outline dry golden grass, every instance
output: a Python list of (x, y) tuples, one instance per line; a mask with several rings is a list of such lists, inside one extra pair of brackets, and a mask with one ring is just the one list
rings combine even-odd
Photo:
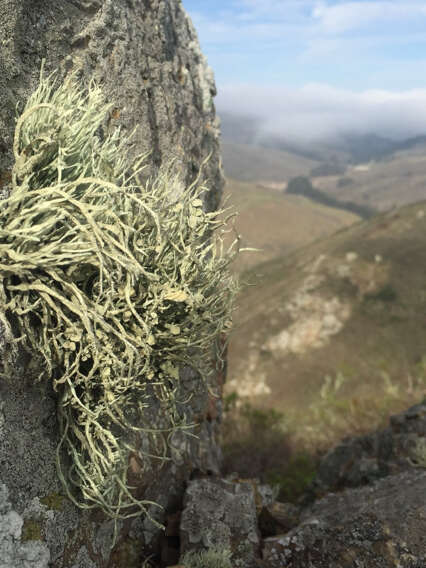
[[(286, 195), (281, 191), (270, 189), (251, 183), (228, 179), (225, 187), (224, 196), (239, 214), (235, 225), (237, 232), (242, 235), (242, 246), (254, 247), (261, 250), (255, 253), (242, 254), (235, 264), (234, 269), (240, 272), (255, 265), (280, 255), (285, 254), (311, 242), (331, 234), (341, 228), (356, 222), (359, 218), (355, 215), (345, 211), (326, 207), (299, 196)], [(233, 235), (229, 234), (229, 243), (233, 240)]]
[(292, 177), (299, 175), (308, 175), (310, 171), (313, 167), (317, 166), (319, 162), (291, 153), (275, 149), (223, 141), (221, 145), (222, 149), (223, 159), (225, 174), (228, 177), (245, 181), (259, 180), (270, 181), (274, 181), (283, 183)]
[[(249, 399), (254, 405), (265, 409), (270, 408), (284, 413), (303, 444), (330, 446), (343, 436), (374, 428), (384, 423), (390, 413), (399, 411), (422, 398), (426, 388), (425, 312), (426, 308), (426, 203), (420, 203), (355, 224), (321, 241), (252, 268), (242, 278), (258, 285), (246, 288), (240, 295), (235, 330), (229, 347), (228, 391), (243, 391), (251, 381), (253, 389), (263, 381), (264, 387)], [(304, 298), (308, 305), (301, 320), (310, 316), (309, 302), (337, 300), (348, 307), (349, 314), (340, 331), (329, 337), (322, 346), (308, 346), (304, 352), (275, 350), (267, 347), (269, 340), (295, 323), (288, 306), (312, 274), (312, 268), (323, 255), (323, 261), (315, 274), (321, 278)], [(347, 253), (356, 253), (357, 257), (349, 263)], [(349, 264), (351, 273), (345, 277), (343, 267)]]

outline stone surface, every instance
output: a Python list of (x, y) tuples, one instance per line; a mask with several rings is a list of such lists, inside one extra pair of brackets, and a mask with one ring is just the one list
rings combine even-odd
[(249, 481), (245, 482), (211, 478), (191, 480), (186, 492), (180, 526), (181, 548), (181, 554), (193, 550), (199, 550), (215, 547), (222, 549), (230, 549), (232, 553), (232, 565), (236, 568), (253, 568), (257, 566), (256, 559), (259, 554), (259, 537), (257, 525), (255, 495), (253, 484)]
[(300, 517), (300, 524), (284, 534), (269, 537), (264, 540), (263, 547), (264, 566), (270, 568), (371, 568), (423, 568), (426, 564), (426, 469), (419, 467), (420, 460), (416, 452), (417, 445), (426, 442), (426, 403), (421, 403), (391, 418), (389, 427), (369, 435), (346, 440), (328, 453), (321, 463), (318, 474)]
[[(155, 175), (159, 167), (171, 158), (184, 183), (192, 182), (199, 172), (202, 161), (212, 154), (201, 175), (211, 189), (205, 196), (205, 208), (214, 209), (219, 201), (223, 185), (219, 149), (219, 128), (213, 101), (215, 88), (213, 76), (200, 49), (195, 31), (179, 0), (59, 0), (55, 2), (20, 0), (1, 0), (0, 48), (0, 193), (5, 196), (9, 192), (16, 104), (22, 107), (29, 95), (37, 86), (42, 58), (46, 60), (45, 73), (57, 70), (59, 81), (69, 72), (77, 70), (82, 86), (94, 78), (102, 87), (115, 107), (104, 129), (108, 131), (118, 126), (128, 134), (138, 125), (134, 139), (135, 147), (129, 149), (129, 157), (149, 151), (147, 175)], [(94, 512), (80, 511), (64, 498), (56, 508), (54, 497), (63, 491), (56, 474), (55, 452), (59, 437), (56, 425), (56, 400), (50, 385), (35, 384), (26, 358), (17, 363), (11, 382), (0, 381), (0, 481), (7, 487), (13, 519), (22, 519), (23, 526), (33, 527), (30, 537), (41, 539), (20, 545), (18, 528), (11, 521), (9, 529), (2, 530), (2, 538), (15, 556), (3, 561), (1, 568), (42, 567), (38, 559), (31, 564), (22, 558), (21, 550), (47, 550), (54, 568), (110, 568), (114, 566), (139, 567), (143, 557), (142, 550), (157, 550), (161, 532), (150, 521), (139, 519), (121, 524), (117, 546), (111, 551), (112, 523)], [(215, 413), (205, 388), (200, 388), (198, 378), (189, 372), (183, 372), (182, 401), (192, 396), (187, 417), (201, 425), (196, 432), (200, 438), (176, 437), (173, 461), (159, 473), (153, 468), (151, 477), (141, 481), (145, 498), (160, 503), (165, 510), (155, 510), (156, 519), (163, 521), (168, 511), (174, 512), (180, 507), (184, 485), (192, 470), (217, 471), (220, 452), (216, 443), (217, 425), (220, 418), (220, 402)], [(5, 355), (8, 344), (4, 337), (4, 326), (0, 324), (0, 349)]]
[(5, 485), (1, 483), (0, 488), (0, 568), (8, 568), (22, 565), (26, 568), (48, 568), (48, 564), (50, 560), (50, 552), (48, 547), (45, 543), (37, 541), (22, 541), (24, 520), (12, 507), (9, 498), (8, 491)]
[(287, 532), (299, 524), (300, 518), (300, 508), (291, 503), (273, 502), (261, 510), (258, 521), (260, 530), (264, 537), (279, 535)]
[(263, 553), (265, 565), (271, 568), (351, 568), (359, 567), (373, 568), (423, 568), (426, 564), (426, 471), (413, 469), (402, 473), (389, 476), (366, 487), (350, 489), (338, 494), (329, 494), (305, 512), (300, 525), (286, 534), (265, 539)]
[(340, 444), (328, 452), (321, 462), (316, 479), (313, 484), (312, 488), (314, 495), (321, 495), (329, 491), (334, 491), (347, 487), (354, 487), (366, 484), (386, 475), (402, 471), (416, 461), (416, 445), (419, 440), (426, 438), (426, 401), (410, 408), (405, 412), (391, 417), (389, 427), (367, 435), (343, 440)]

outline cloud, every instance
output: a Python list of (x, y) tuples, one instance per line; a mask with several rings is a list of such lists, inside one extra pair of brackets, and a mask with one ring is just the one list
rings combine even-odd
[(426, 89), (415, 89), (397, 92), (375, 89), (358, 92), (335, 88), (325, 84), (309, 84), (299, 88), (279, 87), (275, 86), (267, 87), (245, 84), (222, 86), (216, 101), (218, 113), (226, 113), (251, 117), (259, 121), (261, 125), (260, 135), (274, 135), (295, 141), (310, 141), (333, 138), (337, 135), (347, 133), (365, 134), (373, 132), (394, 138), (403, 138), (426, 133)]
[[(193, 10), (189, 10), (199, 35), (202, 46), (217, 74), (227, 80), (238, 72), (242, 80), (251, 81), (252, 77), (243, 75), (250, 69), (250, 61), (261, 70), (261, 77), (265, 66), (272, 68), (271, 62), (282, 63), (288, 68), (307, 63), (329, 64), (346, 63), (363, 60), (369, 63), (372, 58), (390, 62), (395, 55), (396, 46), (402, 46), (397, 58), (410, 51), (408, 57), (425, 49), (426, 39), (424, 29), (426, 22), (426, 4), (424, 0), (359, 0), (355, 1), (335, 0), (219, 0), (206, 6), (193, 0)], [(219, 54), (226, 54), (226, 58), (220, 60), (215, 57)], [(241, 68), (242, 57), (247, 61)], [(261, 54), (265, 63), (261, 64)]]
[(426, 18), (426, 8), (424, 2), (378, 1), (373, 1), (361, 2), (357, 2), (346, 2), (339, 4), (333, 4), (321, 2), (316, 5), (312, 12), (312, 17), (317, 23), (316, 33), (335, 34), (340, 34), (352, 30), (360, 29), (386, 22), (387, 23), (409, 21), (419, 17)]

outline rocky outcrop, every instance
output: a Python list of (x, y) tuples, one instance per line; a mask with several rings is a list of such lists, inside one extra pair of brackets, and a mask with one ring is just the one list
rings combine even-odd
[(422, 403), (391, 419), (389, 428), (371, 435), (346, 440), (326, 455), (321, 464), (309, 498), (315, 493), (323, 496), (300, 510), (300, 524), (284, 534), (264, 538), (263, 551), (264, 565), (273, 568), (349, 568), (361, 566), (375, 568), (420, 568), (426, 565), (426, 470), (421, 467), (426, 439), (426, 404)]
[[(426, 558), (426, 403), (421, 403), (392, 418), (388, 428), (370, 435), (346, 440), (326, 455), (320, 465), (317, 477), (308, 495), (298, 505), (274, 501), (273, 491), (253, 480), (242, 480), (232, 475), (227, 479), (202, 478), (189, 483), (180, 522), (181, 550), (207, 550), (211, 547), (232, 551), (231, 566), (254, 566), (265, 568), (425, 568)], [(256, 540), (257, 533), (261, 535), (260, 545), (261, 555)], [(375, 462), (377, 466), (368, 468), (365, 463)], [(246, 555), (242, 558), (240, 550), (246, 550)]]
[(407, 468), (417, 464), (419, 447), (426, 438), (426, 402), (414, 406), (402, 413), (391, 417), (389, 427), (367, 435), (343, 440), (340, 444), (328, 452), (321, 462), (316, 478), (312, 486), (312, 491), (316, 496), (320, 496), (331, 491), (337, 491), (347, 487), (355, 487), (367, 484), (387, 475), (402, 472)]
[[(215, 87), (212, 74), (200, 50), (195, 31), (179, 0), (155, 0), (148, 2), (129, 0), (60, 0), (56, 2), (5, 0), (1, 2), (0, 43), (0, 191), (5, 196), (9, 193), (16, 104), (21, 108), (38, 83), (41, 62), (44, 58), (46, 74), (56, 70), (59, 82), (71, 71), (76, 71), (83, 86), (95, 78), (115, 107), (103, 128), (108, 133), (118, 126), (128, 134), (137, 126), (128, 157), (148, 151), (146, 175), (155, 175), (161, 165), (173, 158), (183, 183), (190, 183), (198, 174), (203, 160), (211, 155), (202, 173), (211, 189), (205, 196), (205, 209), (214, 209), (219, 202), (223, 181), (220, 165), (218, 127), (213, 101)], [(103, 568), (116, 566), (139, 567), (146, 553), (157, 550), (161, 531), (149, 521), (140, 517), (120, 523), (117, 545), (111, 550), (113, 523), (95, 511), (81, 511), (65, 498), (56, 473), (55, 454), (59, 438), (56, 422), (56, 398), (50, 384), (35, 384), (36, 370), (32, 368), (30, 353), (14, 362), (13, 376), (0, 382), (0, 481), (2, 485), (0, 562), (1, 568), (48, 568)], [(219, 450), (216, 441), (217, 422), (220, 417), (220, 402), (211, 399), (194, 373), (184, 371), (182, 375), (182, 401), (192, 397), (188, 409), (188, 420), (198, 423), (197, 438), (176, 437), (173, 461), (147, 479), (139, 480), (138, 490), (147, 499), (159, 503), (164, 509), (155, 513), (157, 520), (163, 522), (167, 514), (180, 508), (184, 485), (192, 470), (218, 471)], [(0, 338), (4, 358), (11, 347), (6, 338)]]
[(351, 568), (360, 566), (375, 568), (420, 568), (426, 565), (426, 521), (425, 506), (426, 484), (426, 471), (413, 470), (389, 476), (373, 484), (362, 488), (346, 490), (342, 493), (330, 494), (319, 501), (303, 515), (302, 523), (296, 528), (286, 534), (265, 539), (263, 553), (264, 565), (273, 568)]
[(232, 554), (232, 565), (236, 568), (256, 568), (256, 559), (259, 555), (259, 537), (257, 525), (254, 487), (250, 483), (219, 479), (199, 479), (191, 481), (186, 492), (180, 526), (181, 553), (191, 550), (201, 550), (215, 547), (230, 550)]

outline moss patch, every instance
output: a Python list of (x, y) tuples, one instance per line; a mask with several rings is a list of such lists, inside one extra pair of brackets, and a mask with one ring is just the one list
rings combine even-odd
[(40, 502), (44, 505), (49, 509), (58, 511), (62, 511), (64, 506), (64, 502), (66, 498), (64, 496), (57, 493), (52, 493), (40, 499)]
[(22, 531), (21, 540), (23, 541), (38, 540), (42, 540), (42, 522), (32, 519), (25, 519), (23, 524)]

